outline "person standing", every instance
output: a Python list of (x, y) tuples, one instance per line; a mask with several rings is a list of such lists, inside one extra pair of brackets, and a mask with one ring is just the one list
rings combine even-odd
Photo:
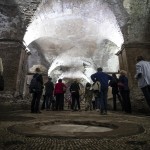
[(52, 78), (48, 77), (48, 80), (45, 84), (45, 94), (46, 108), (47, 111), (50, 110), (52, 103), (53, 99), (54, 85), (52, 81)]
[(91, 78), (93, 82), (99, 81), (101, 85), (100, 92), (100, 113), (103, 114), (107, 114), (107, 100), (108, 88), (108, 84), (109, 80), (112, 80), (112, 77), (106, 73), (102, 72), (103, 70), (101, 67), (97, 69), (97, 73), (91, 75)]
[(97, 81), (92, 84), (93, 95), (95, 98), (95, 107), (96, 111), (100, 111), (100, 92), (101, 86), (99, 81)]
[(33, 76), (33, 80), (32, 78), (30, 86), (29, 88), (32, 88), (33, 87), (32, 91), (32, 95), (31, 108), (31, 113), (41, 113), (39, 109), (40, 101), (42, 95), (43, 87), (43, 78), (41, 74), (40, 73), (40, 68), (36, 68), (35, 71), (36, 72)]
[(54, 93), (54, 94), (56, 97), (56, 107), (55, 105), (56, 109), (55, 107), (56, 110), (62, 110), (60, 111), (64, 110), (64, 93), (66, 92), (63, 90), (67, 88), (65, 84), (63, 82), (62, 84), (62, 79), (60, 79), (59, 78), (58, 83), (55, 84)]
[(113, 102), (113, 110), (116, 111), (117, 109), (116, 103), (116, 99), (117, 97), (121, 105), (123, 111), (123, 105), (121, 97), (119, 93), (118, 86), (118, 79), (115, 73), (112, 74), (113, 79), (109, 82), (109, 86), (113, 87), (112, 88)]
[(130, 92), (128, 84), (127, 72), (125, 70), (121, 70), (120, 73), (119, 80), (118, 81), (118, 85), (119, 89), (123, 102), (123, 107), (125, 112), (127, 113), (131, 113), (132, 112), (131, 107), (130, 96)]
[(92, 108), (93, 110), (92, 105), (93, 91), (91, 87), (91, 84), (90, 83), (86, 83), (85, 90), (84, 99), (85, 97), (85, 111), (90, 110), (92, 110)]
[(42, 94), (43, 102), (41, 108), (41, 110), (44, 110), (45, 108), (46, 102), (45, 89), (45, 85), (44, 85)]
[(143, 93), (147, 103), (150, 108), (150, 63), (149, 61), (145, 61), (143, 56), (137, 56), (136, 61), (137, 61), (136, 68), (136, 73), (135, 78), (137, 79), (138, 83), (138, 85), (141, 89)]
[(80, 97), (79, 93), (80, 87), (76, 79), (72, 84), (71, 83), (70, 89), (72, 100), (71, 108), (73, 112), (74, 110), (75, 112), (75, 104), (77, 104), (78, 108), (79, 111), (80, 109), (80, 103), (79, 99)]

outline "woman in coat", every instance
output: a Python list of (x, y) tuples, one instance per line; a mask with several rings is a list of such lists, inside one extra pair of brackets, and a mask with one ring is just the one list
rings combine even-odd
[(127, 72), (123, 70), (122, 71), (121, 69), (120, 74), (118, 82), (118, 85), (119, 89), (123, 102), (124, 111), (127, 113), (131, 113), (131, 107), (130, 96), (130, 92), (128, 84), (128, 79), (126, 75), (127, 75)]
[(55, 84), (54, 93), (54, 94), (56, 97), (56, 107), (55, 105), (56, 109), (57, 110), (64, 110), (64, 95), (66, 87), (66, 86), (63, 82), (62, 84), (62, 79), (60, 79), (59, 78), (58, 83)]

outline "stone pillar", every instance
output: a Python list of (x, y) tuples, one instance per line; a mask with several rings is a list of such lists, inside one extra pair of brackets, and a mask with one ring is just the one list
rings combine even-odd
[[(124, 44), (122, 47), (122, 48), (117, 54), (119, 58), (120, 67), (120, 71), (122, 69), (127, 71), (128, 73), (129, 84), (131, 91), (131, 95), (133, 107), (133, 109), (137, 110), (141, 110), (143, 111), (147, 109), (147, 104), (145, 102), (143, 95), (141, 91), (138, 87), (137, 82), (134, 77), (136, 72), (136, 67), (135, 69), (136, 61), (137, 60), (135, 60), (138, 55), (142, 55), (146, 60), (150, 61), (150, 43), (132, 43), (128, 44)], [(139, 99), (139, 103), (138, 105), (138, 101)]]
[(1, 97), (2, 95), (6, 95), (6, 97), (8, 97), (12, 98), (13, 96), (17, 96), (21, 94), (23, 89), (24, 81), (24, 77), (26, 73), (26, 61), (27, 57), (25, 52), (22, 47), (18, 42), (1, 42), (0, 45), (0, 56), (3, 62), (3, 67), (4, 85), (4, 91), (0, 93)]

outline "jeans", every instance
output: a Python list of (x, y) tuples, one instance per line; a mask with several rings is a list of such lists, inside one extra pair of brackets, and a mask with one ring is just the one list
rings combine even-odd
[(33, 93), (32, 95), (31, 108), (31, 112), (34, 113), (40, 112), (39, 108), (41, 96), (42, 96), (42, 92), (36, 92), (38, 93)]
[(72, 92), (71, 94), (72, 98), (72, 102), (71, 109), (74, 110), (75, 110), (75, 105), (77, 102), (78, 110), (80, 110), (80, 104), (79, 97), (79, 93), (77, 92)]
[(46, 109), (50, 109), (52, 103), (53, 97), (53, 95), (46, 95)]
[(95, 97), (95, 109), (100, 109), (100, 98), (99, 97)]
[(101, 112), (102, 114), (104, 110), (107, 114), (107, 99), (108, 87), (102, 87), (100, 93), (100, 106)]
[(118, 99), (121, 105), (123, 111), (124, 107), (123, 109), (123, 102), (122, 102), (120, 94), (117, 92), (118, 93), (113, 93), (113, 110), (117, 111), (115, 110), (117, 110), (116, 99), (118, 96)]
[(64, 94), (63, 93), (60, 93), (56, 94), (56, 110), (64, 110)]
[(130, 113), (132, 112), (131, 108), (130, 95), (130, 91), (128, 90), (120, 90), (120, 93), (123, 101), (123, 105), (125, 112)]
[(144, 95), (148, 105), (150, 108), (150, 85), (148, 85), (142, 88), (141, 89)]

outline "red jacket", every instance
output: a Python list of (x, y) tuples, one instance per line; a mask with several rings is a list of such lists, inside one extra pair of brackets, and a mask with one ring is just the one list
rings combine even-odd
[(63, 94), (64, 93), (63, 88), (64, 86), (66, 89), (66, 85), (65, 84), (61, 82), (62, 83), (57, 83), (55, 84), (54, 95), (57, 94)]

